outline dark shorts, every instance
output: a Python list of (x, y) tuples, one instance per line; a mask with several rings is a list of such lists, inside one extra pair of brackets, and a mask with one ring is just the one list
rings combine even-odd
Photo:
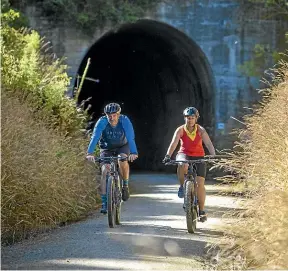
[(121, 147), (107, 150), (101, 149), (100, 150), (100, 157), (115, 156), (113, 155), (126, 154), (128, 156), (130, 153), (130, 149), (128, 144), (126, 144), (122, 146)]
[[(202, 163), (198, 163), (194, 165), (196, 169), (196, 172), (197, 176), (205, 178), (206, 176), (206, 163), (204, 162)], [(194, 160), (201, 159), (204, 157), (197, 157), (189, 156), (183, 153), (178, 153), (176, 157), (176, 160)]]

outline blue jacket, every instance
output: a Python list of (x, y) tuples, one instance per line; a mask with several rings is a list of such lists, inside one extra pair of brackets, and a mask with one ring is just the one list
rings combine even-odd
[[(122, 125), (127, 139), (131, 154), (138, 154), (136, 145), (135, 140), (135, 136), (133, 126), (129, 118), (128, 117), (124, 115), (120, 115), (119, 120), (119, 121)], [(103, 116), (96, 122), (87, 152), (87, 153), (91, 154), (94, 152), (95, 148), (101, 137), (102, 133), (108, 124), (109, 124), (107, 116)]]

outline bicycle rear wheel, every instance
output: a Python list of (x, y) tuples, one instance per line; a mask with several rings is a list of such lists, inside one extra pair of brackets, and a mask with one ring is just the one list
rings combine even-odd
[(122, 196), (122, 182), (120, 177), (119, 175), (116, 179), (117, 181), (115, 194), (116, 198), (116, 214), (115, 221), (116, 225), (120, 225), (121, 223), (121, 214)]
[(189, 233), (195, 233), (196, 229), (197, 217), (197, 211), (194, 204), (194, 190), (195, 192), (194, 184), (192, 181), (188, 180), (187, 182), (186, 180), (185, 191), (185, 207), (186, 217), (187, 229)]
[(108, 179), (107, 186), (107, 205), (108, 219), (108, 223), (110, 228), (114, 228), (116, 223), (115, 218), (116, 214), (115, 205), (114, 194), (115, 196), (115, 184), (114, 177), (110, 176)]

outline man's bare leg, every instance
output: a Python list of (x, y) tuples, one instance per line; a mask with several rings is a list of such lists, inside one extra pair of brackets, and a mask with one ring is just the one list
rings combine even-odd
[(126, 161), (120, 161), (119, 164), (119, 168), (121, 176), (123, 180), (129, 180), (129, 172), (130, 174), (129, 170), (130, 172), (129, 167), (129, 163)]
[(100, 186), (101, 194), (102, 205), (101, 212), (102, 213), (106, 214), (107, 212), (107, 201), (106, 184), (106, 178), (108, 171), (109, 173), (110, 166), (109, 164), (105, 164), (101, 166), (101, 182)]
[[(130, 196), (129, 189), (129, 179), (130, 169), (128, 161), (119, 161), (119, 168), (121, 176), (123, 180), (122, 198), (124, 202), (128, 200)], [(123, 157), (127, 157), (127, 155), (122, 153), (120, 155)]]
[(101, 168), (101, 182), (100, 187), (101, 193), (102, 195), (106, 194), (106, 177), (108, 172), (110, 168), (110, 165), (106, 164), (104, 165), (102, 165)]

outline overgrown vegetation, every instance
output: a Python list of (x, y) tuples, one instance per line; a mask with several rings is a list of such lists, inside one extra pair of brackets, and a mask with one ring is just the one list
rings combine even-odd
[(71, 134), (79, 130), (82, 126), (85, 119), (85, 115), (80, 113), (76, 110), (74, 101), (68, 98), (64, 95), (69, 83), (69, 78), (66, 72), (66, 65), (63, 65), (61, 59), (54, 59), (54, 54), (49, 55), (44, 53), (47, 46), (36, 31), (30, 31), (25, 28), (16, 29), (13, 25), (17, 25), (17, 20), (20, 16), (20, 14), (11, 9), (2, 15), (2, 44), (1, 48), (2, 60), (1, 66), (2, 76), (2, 84), (6, 91), (17, 93), (17, 96), (23, 101), (28, 101), (36, 116), (50, 126), (65, 134)]
[(246, 210), (234, 217), (234, 223), (225, 227), (226, 239), (219, 244), (220, 250), (215, 258), (217, 263), (216, 267), (220, 269), (286, 269), (288, 265), (288, 252), (287, 248), (288, 240), (288, 155), (288, 139), (287, 135), (288, 119), (288, 62), (281, 61), (279, 69), (272, 71), (275, 76), (268, 88), (263, 90), (264, 94), (264, 99), (251, 115), (245, 117), (246, 128), (238, 131), (239, 141), (231, 154), (231, 159), (221, 162), (217, 167), (224, 167), (236, 173), (232, 176), (227, 176), (225, 181), (233, 181), (239, 184), (239, 177), (243, 177), (240, 182), (245, 183), (245, 190), (249, 198), (244, 206)]
[(96, 170), (85, 161), (84, 157), (87, 146), (82, 138), (66, 138), (45, 127), (42, 122), (35, 120), (29, 106), (20, 102), (17, 96), (9, 94), (4, 90), (2, 94), (2, 135), (1, 139), (2, 161), (1, 206), (1, 235), (2, 243), (12, 243), (28, 236), (59, 225), (69, 221), (79, 220), (98, 206), (97, 193)]
[[(278, 40), (276, 37), (275, 43), (272, 47), (271, 44), (255, 44), (252, 57), (241, 65), (238, 66), (238, 70), (243, 74), (247, 76), (253, 76), (260, 77), (263, 73), (263, 71), (267, 70), (271, 65), (271, 63), (276, 63), (282, 59), (283, 60), (288, 61), (288, 56), (282, 52), (288, 49), (288, 33), (286, 28), (282, 27)], [(242, 12), (239, 18), (239, 23), (243, 25), (245, 22), (247, 20), (256, 18), (266, 20), (280, 21), (284, 23), (288, 21), (288, 6), (286, 0), (251, 0), (247, 1), (243, 1), (241, 6)], [(277, 48), (272, 49), (275, 45)]]
[(55, 22), (65, 19), (72, 23), (77, 27), (79, 27), (85, 31), (92, 31), (96, 26), (100, 27), (112, 21), (113, 25), (118, 23), (133, 22), (142, 17), (149, 8), (153, 8), (159, 1), (151, 0), (136, 0), (132, 1), (122, 0), (87, 0), (83, 1), (75, 0), (55, 0), (27, 1), (12, 0), (11, 2), (12, 6), (20, 7), (27, 5), (28, 2), (36, 5), (41, 8), (43, 14)]
[[(239, 65), (238, 70), (243, 74), (249, 76), (253, 76), (260, 77), (263, 72), (270, 64), (271, 59), (274, 64), (278, 62), (282, 59), (287, 61), (288, 60), (288, 56), (283, 53), (283, 52), (275, 50), (272, 50), (270, 45), (268, 44), (265, 45), (261, 44), (256, 44), (253, 51), (253, 57), (249, 60), (243, 63), (243, 65)], [(287, 47), (288, 49), (288, 32), (286, 35), (286, 39)]]
[(265, 7), (265, 11), (263, 14), (263, 18), (267, 19), (271, 18), (280, 20), (284, 18), (288, 19), (288, 10), (287, 1), (285, 0), (247, 0), (251, 3), (258, 4), (256, 5), (262, 4), (263, 7)]
[(95, 167), (88, 164), (84, 158), (88, 142), (82, 136), (80, 130), (84, 125), (86, 118), (85, 113), (76, 108), (74, 101), (65, 96), (69, 80), (62, 62), (47, 53), (46, 47), (37, 32), (19, 28), (19, 13), (12, 10), (8, 10), (1, 15), (2, 22), (1, 29), (2, 33), (1, 48), (2, 63), (1, 67), (2, 83), (2, 112), (1, 155), (2, 161), (1, 192), (1, 235), (2, 243), (10, 243), (24, 238), (30, 234), (54, 227), (62, 223), (79, 219), (97, 207), (97, 187)]

